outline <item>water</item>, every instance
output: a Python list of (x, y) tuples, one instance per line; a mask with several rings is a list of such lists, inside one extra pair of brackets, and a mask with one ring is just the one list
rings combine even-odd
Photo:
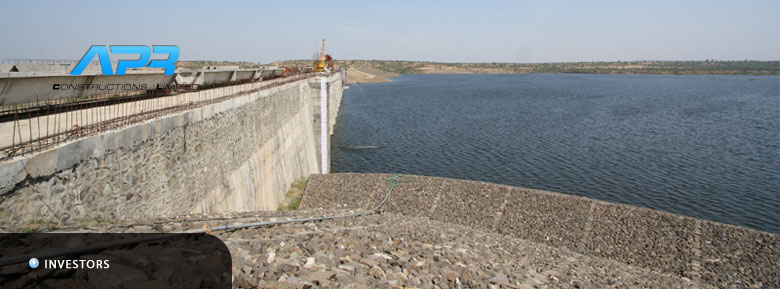
[(469, 179), (559, 192), (657, 209), (679, 214), (779, 233), (780, 192), (780, 78), (768, 76), (665, 76), (643, 75), (522, 74), (518, 75), (414, 75), (399, 77), (388, 83), (354, 84), (345, 92), (333, 139), (332, 170), (338, 172), (387, 172)]

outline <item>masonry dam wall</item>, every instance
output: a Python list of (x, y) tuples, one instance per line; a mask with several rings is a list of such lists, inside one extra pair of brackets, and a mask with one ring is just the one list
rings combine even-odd
[[(321, 171), (322, 165), (320, 155), (320, 77), (312, 77), (232, 97), (223, 101), (149, 120), (141, 123), (63, 144), (43, 152), (3, 161), (0, 165), (0, 219), (4, 224), (25, 223), (35, 220), (67, 221), (89, 218), (116, 219), (138, 219), (194, 213), (213, 213), (276, 209), (293, 181)], [(341, 99), (345, 73), (338, 72), (328, 76), (328, 126), (331, 133)], [(215, 93), (228, 92), (228, 88), (214, 88)]]

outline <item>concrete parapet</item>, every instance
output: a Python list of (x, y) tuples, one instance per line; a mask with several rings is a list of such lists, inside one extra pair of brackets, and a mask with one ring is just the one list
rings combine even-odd
[(0, 104), (4, 106), (26, 104), (31, 102), (93, 97), (119, 93), (124, 92), (166, 89), (171, 85), (222, 86), (238, 82), (249, 82), (267, 80), (282, 76), (283, 69), (279, 68), (241, 69), (229, 66), (230, 70), (220, 69), (181, 70), (172, 75), (164, 75), (162, 71), (133, 70), (124, 75), (102, 75), (97, 72), (74, 76), (62, 71), (42, 71), (28, 72), (0, 73)]

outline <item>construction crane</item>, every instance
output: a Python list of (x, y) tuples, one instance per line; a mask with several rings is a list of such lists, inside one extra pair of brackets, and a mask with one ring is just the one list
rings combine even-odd
[(333, 68), (333, 64), (332, 57), (329, 55), (325, 54), (325, 39), (322, 39), (321, 50), (319, 56), (319, 60), (317, 60), (315, 65), (312, 69), (317, 72), (322, 72), (327, 70), (325, 69), (332, 70)]
[(320, 52), (318, 61), (316, 63), (315, 67), (312, 68), (316, 72), (320, 72), (324, 71), (326, 66), (325, 61), (324, 46), (325, 48), (325, 39), (322, 39), (321, 50)]

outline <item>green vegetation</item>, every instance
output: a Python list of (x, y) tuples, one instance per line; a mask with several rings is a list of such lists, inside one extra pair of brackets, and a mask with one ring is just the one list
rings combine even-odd
[(277, 211), (288, 211), (297, 210), (299, 206), (305, 189), (307, 185), (307, 179), (303, 178), (292, 183), (290, 190), (286, 193), (285, 198), (281, 203), (277, 209)]
[(79, 223), (83, 225), (96, 225), (101, 226), (105, 224), (110, 223), (109, 220), (108, 220), (103, 217), (99, 216), (94, 216), (96, 217), (91, 217), (85, 218), (80, 220)]
[(57, 224), (51, 221), (40, 219), (34, 219), (29, 221), (27, 226), (24, 228), (24, 232), (28, 233), (33, 232), (38, 232), (46, 230), (49, 231), (57, 229)]

